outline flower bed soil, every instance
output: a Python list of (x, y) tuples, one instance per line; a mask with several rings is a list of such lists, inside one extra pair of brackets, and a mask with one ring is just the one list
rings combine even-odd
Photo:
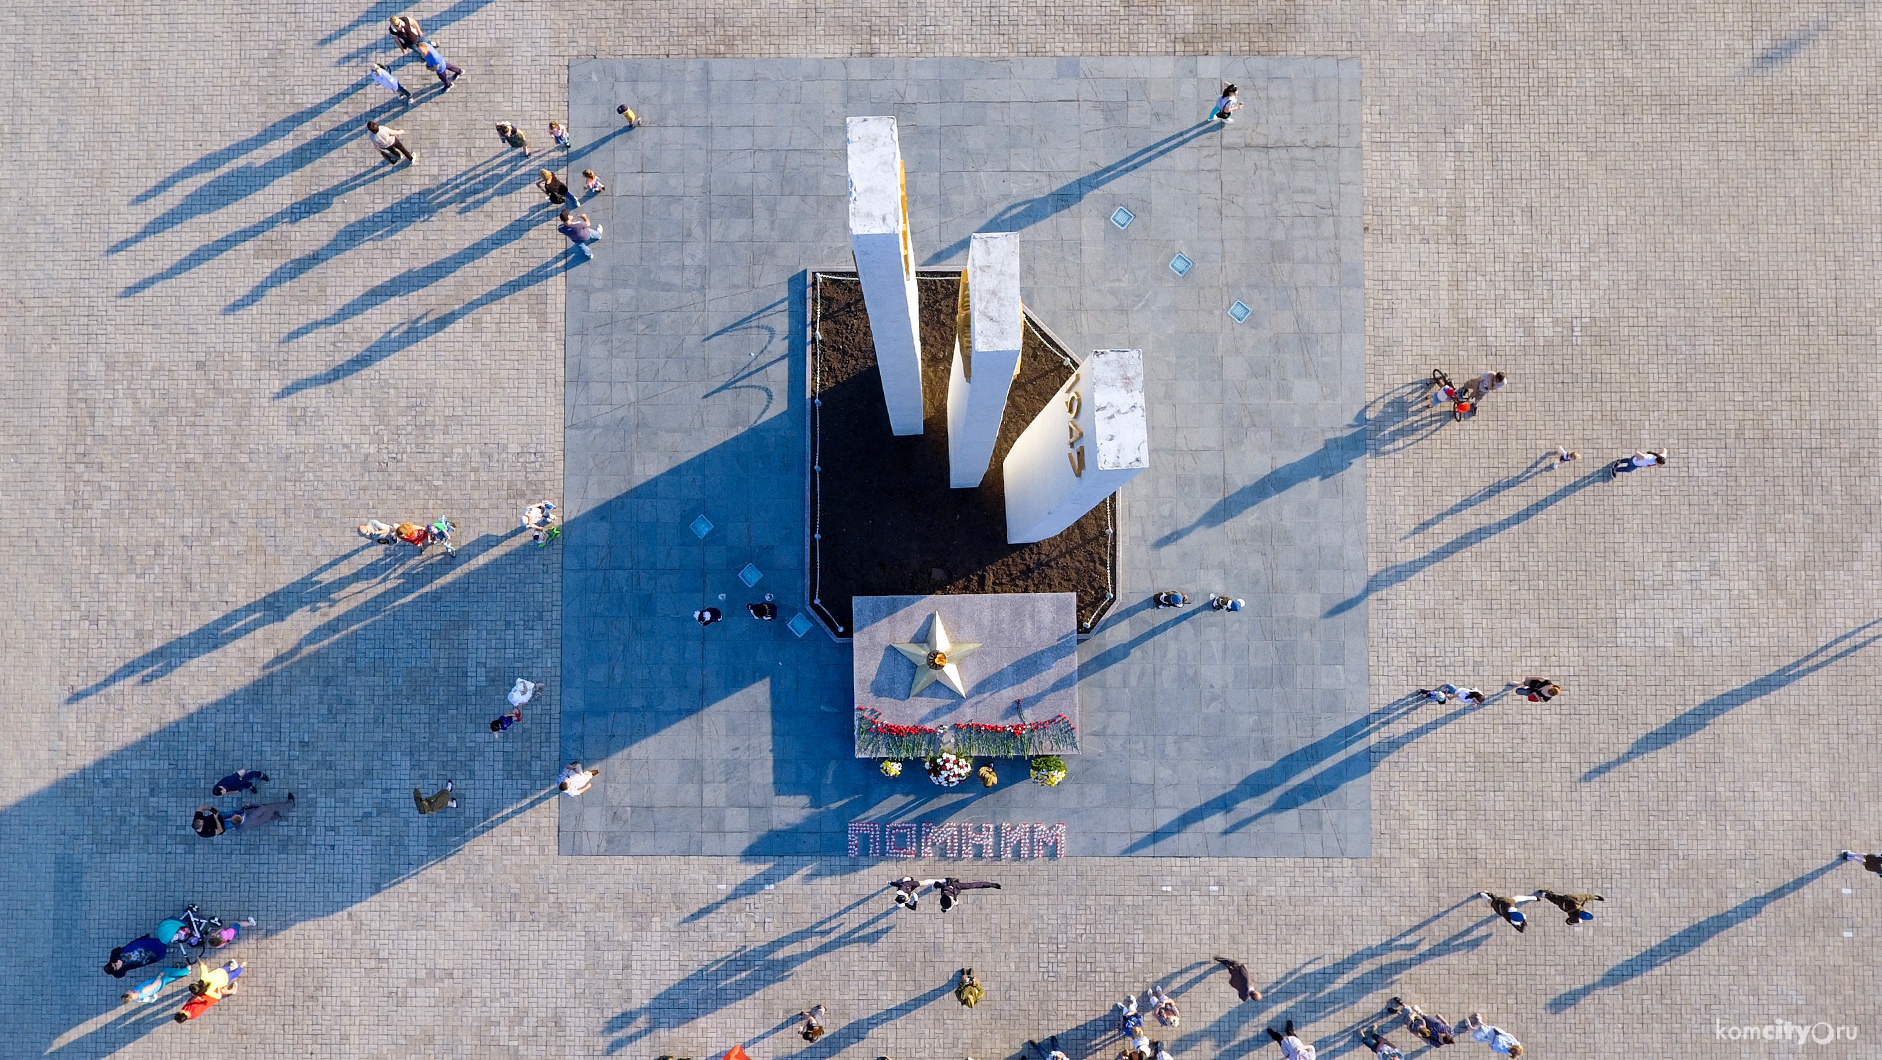
[(1088, 634), (1113, 601), (1116, 566), (1116, 497), (1109, 498), (1062, 533), (1043, 542), (1007, 544), (1002, 463), (1016, 438), (1076, 370), (1064, 351), (1027, 316), (1020, 365), (986, 477), (977, 489), (950, 489), (945, 409), (954, 341), (958, 274), (918, 278), (924, 385), (924, 434), (899, 438), (891, 433), (859, 280), (851, 273), (817, 273), (810, 285), (812, 416), (810, 533), (810, 569), (813, 609), (839, 638), (853, 631), (852, 596), (1071, 592), (1077, 594), (1079, 633)]

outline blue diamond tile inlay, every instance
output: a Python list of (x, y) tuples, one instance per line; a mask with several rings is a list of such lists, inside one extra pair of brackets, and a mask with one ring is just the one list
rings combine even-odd
[(1238, 323), (1244, 322), (1251, 313), (1251, 309), (1244, 303), (1238, 300), (1228, 310), (1229, 315)]
[(689, 524), (689, 528), (698, 538), (703, 539), (714, 529), (714, 524), (702, 513)]
[(1111, 222), (1121, 229), (1126, 229), (1134, 218), (1134, 213), (1121, 206), (1111, 215)]
[(1193, 262), (1183, 254), (1179, 253), (1169, 262), (1169, 268), (1180, 277), (1185, 276), (1193, 266)]
[(793, 617), (787, 624), (787, 628), (791, 630), (797, 637), (803, 637), (812, 627), (812, 622), (801, 612)]
[(763, 576), (761, 571), (749, 562), (739, 573), (739, 578), (748, 588), (754, 586)]

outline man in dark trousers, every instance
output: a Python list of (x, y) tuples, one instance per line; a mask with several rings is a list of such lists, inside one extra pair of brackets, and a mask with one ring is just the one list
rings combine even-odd
[(262, 771), (250, 769), (242, 769), (234, 772), (216, 783), (212, 790), (212, 795), (221, 796), (237, 792), (251, 790), (257, 783), (268, 782), (270, 778)]
[(894, 901), (897, 905), (912, 911), (918, 907), (919, 893), (924, 887), (937, 888), (945, 881), (938, 879), (920, 880), (911, 876), (905, 876), (892, 882), (891, 886), (895, 889)]
[(1251, 982), (1247, 969), (1241, 962), (1226, 957), (1216, 956), (1215, 961), (1228, 969), (1230, 977), (1230, 984), (1236, 990), (1242, 1001), (1258, 1001), (1262, 999), (1262, 993), (1251, 988)]
[(1882, 854), (1858, 854), (1845, 849), (1841, 854), (1841, 859), (1845, 861), (1860, 861), (1866, 870), (1876, 874), (1882, 877)]
[(1546, 890), (1537, 890), (1536, 896), (1554, 904), (1566, 914), (1566, 923), (1573, 925), (1594, 919), (1594, 915), (1585, 908), (1589, 902), (1604, 901), (1603, 896), (1592, 894), (1562, 894)]
[(955, 905), (963, 891), (970, 889), (1001, 889), (1001, 884), (984, 881), (965, 881), (952, 877), (948, 877), (941, 880), (934, 888), (941, 894), (941, 908), (945, 913)]

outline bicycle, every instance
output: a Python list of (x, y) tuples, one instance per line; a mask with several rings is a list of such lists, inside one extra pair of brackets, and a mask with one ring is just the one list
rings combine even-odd
[(450, 540), (451, 534), (455, 531), (455, 527), (451, 520), (445, 517), (441, 517), (427, 528), (431, 539), (441, 544), (446, 554), (453, 557), (457, 554), (458, 548)]
[(1453, 403), (1452, 415), (1453, 421), (1462, 421), (1473, 412), (1473, 406), (1466, 395), (1457, 388), (1442, 370), (1433, 368), (1431, 380), (1436, 390), (1431, 397), (1431, 404), (1435, 406), (1441, 397)]
[(224, 927), (219, 917), (203, 917), (198, 914), (198, 906), (190, 903), (179, 917), (170, 921), (178, 926), (174, 938), (163, 941), (176, 943), (190, 962), (200, 961), (209, 947), (210, 937)]

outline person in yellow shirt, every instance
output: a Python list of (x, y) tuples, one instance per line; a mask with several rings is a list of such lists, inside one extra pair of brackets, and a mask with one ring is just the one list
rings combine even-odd
[(199, 996), (206, 996), (214, 1000), (220, 1000), (237, 989), (235, 979), (239, 977), (245, 967), (245, 962), (238, 960), (231, 960), (220, 968), (210, 969), (206, 963), (201, 963), (198, 982), (190, 986), (191, 992)]

